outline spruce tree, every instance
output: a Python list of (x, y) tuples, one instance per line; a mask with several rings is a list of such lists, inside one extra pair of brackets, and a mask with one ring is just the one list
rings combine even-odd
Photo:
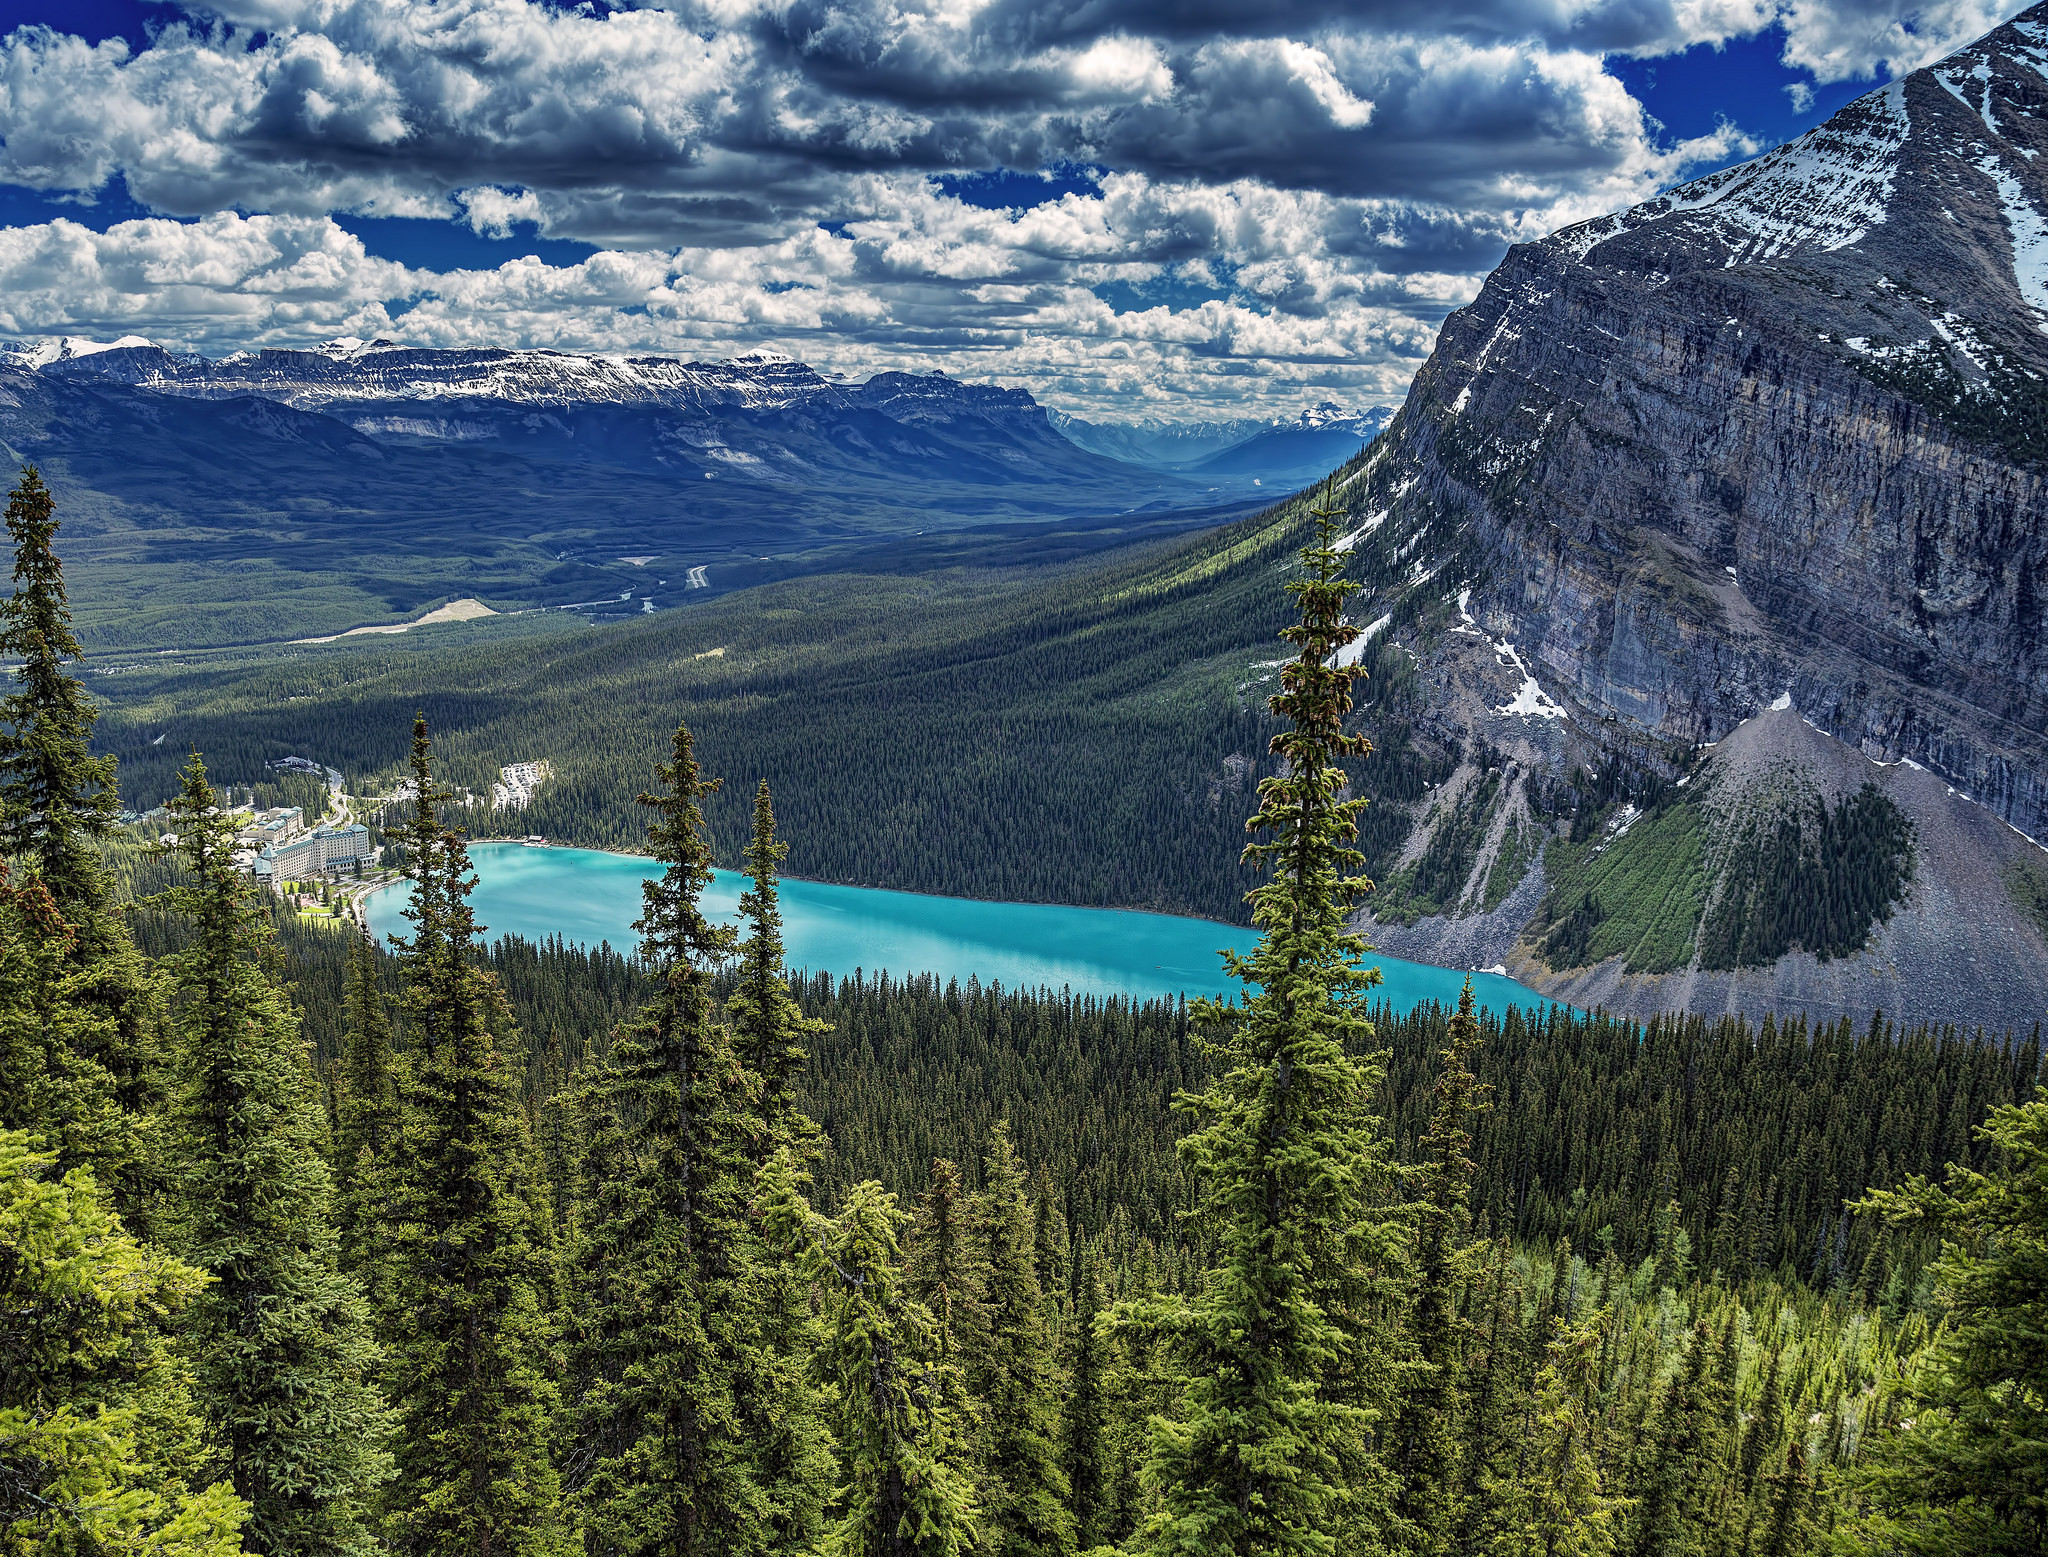
[(948, 1413), (957, 1439), (979, 1457), (984, 1436), (981, 1408), (966, 1386), (968, 1359), (981, 1357), (988, 1347), (990, 1323), (985, 1303), (987, 1272), (969, 1232), (970, 1207), (956, 1163), (940, 1157), (931, 1163), (927, 1186), (908, 1225), (901, 1285), (906, 1298), (923, 1306), (933, 1319), (933, 1389)]
[(1114, 1214), (1106, 1241), (1110, 1247), (1129, 1250), (1115, 1272), (1114, 1304), (1098, 1330), (1107, 1346), (1107, 1365), (1104, 1371), (1105, 1428), (1103, 1433), (1104, 1497), (1098, 1528), (1099, 1542), (1127, 1548), (1157, 1503), (1156, 1494), (1145, 1487), (1154, 1420), (1177, 1411), (1184, 1384), (1172, 1376), (1177, 1365), (1167, 1336), (1145, 1311), (1145, 1300), (1155, 1296), (1161, 1283), (1152, 1245), (1142, 1238), (1132, 1244), (1116, 1235), (1129, 1224), (1120, 1205)]
[(351, 936), (345, 973), (344, 1002), (347, 1025), (335, 1086), (336, 1101), (334, 1137), (337, 1224), (341, 1267), (359, 1280), (377, 1312), (388, 1302), (388, 1256), (391, 1200), (399, 1175), (399, 1152), (402, 1130), (400, 1068), (392, 1046), (390, 1024), (378, 986), (375, 953), (366, 940)]
[(1108, 1406), (1105, 1375), (1110, 1365), (1105, 1338), (1098, 1332), (1098, 1321), (1105, 1308), (1093, 1241), (1083, 1240), (1078, 1261), (1075, 1307), (1066, 1330), (1065, 1369), (1067, 1389), (1062, 1416), (1061, 1466), (1067, 1481), (1078, 1549), (1085, 1551), (1111, 1543), (1106, 1503), (1107, 1477), (1104, 1461)]
[(1745, 1427), (1741, 1446), (1739, 1467), (1743, 1488), (1754, 1495), (1768, 1457), (1775, 1451), (1784, 1432), (1785, 1406), (1781, 1382), (1782, 1351), (1774, 1347), (1770, 1355), (1755, 1407)]
[(1460, 1453), (1463, 1392), (1460, 1364), (1465, 1347), (1456, 1299), (1466, 1277), (1464, 1254), (1472, 1175), (1470, 1120), (1486, 1096), (1470, 1066), (1480, 1038), (1470, 977), (1465, 979), (1434, 1091), (1435, 1108), (1429, 1132), (1419, 1141), (1421, 1195), (1416, 1209), (1415, 1300), (1410, 1329), (1418, 1360), (1393, 1436), (1402, 1492), (1397, 1510), (1409, 1527), (1412, 1550), (1426, 1554), (1444, 1553), (1459, 1522), (1464, 1479)]
[(87, 1169), (56, 1176), (54, 1159), (25, 1132), (0, 1129), (0, 1376), (0, 1548), (13, 1557), (70, 1557), (74, 1554), (145, 1553), (153, 1557), (239, 1557), (249, 1509), (227, 1481), (204, 1477), (200, 1426), (185, 1376), (162, 1331), (202, 1291), (207, 1275), (130, 1236)]
[(808, 1060), (810, 1046), (831, 1030), (827, 1023), (805, 1016), (787, 986), (778, 881), (788, 845), (778, 841), (770, 787), (764, 778), (757, 786), (751, 837), (745, 857), (745, 871), (752, 885), (740, 898), (740, 912), (746, 923), (736, 983), (725, 1004), (739, 1056), (757, 1079), (759, 1094), (756, 1109), (766, 1128), (757, 1133), (756, 1162), (764, 1162), (785, 1142), (799, 1146), (799, 1160), (817, 1151), (816, 1126), (797, 1106), (794, 1093)]
[(1682, 1225), (1682, 1211), (1678, 1200), (1666, 1198), (1655, 1216), (1654, 1285), (1658, 1291), (1670, 1290), (1675, 1292), (1685, 1279), (1687, 1270), (1689, 1241)]
[(1853, 1485), (1862, 1509), (1859, 1533), (1875, 1547), (1934, 1557), (1991, 1556), (2048, 1551), (2048, 1303), (2048, 1089), (2024, 1103), (1994, 1108), (1976, 1134), (1987, 1149), (1985, 1170), (1951, 1165), (1942, 1185), (1915, 1174), (1897, 1189), (1872, 1193), (1854, 1208), (1881, 1215), (1893, 1226), (1938, 1232), (1943, 1250), (1931, 1273), (1946, 1323), (1906, 1373), (1900, 1405), (1909, 1415), (1873, 1444)]
[[(590, 1544), (603, 1552), (682, 1554), (765, 1550), (782, 1488), (768, 1483), (758, 1462), (761, 1434), (775, 1430), (781, 1376), (764, 1338), (769, 1274), (748, 1217), (759, 1090), (712, 1008), (715, 965), (732, 950), (733, 932), (706, 919), (700, 899), (714, 868), (700, 803), (719, 786), (701, 775), (687, 727), (678, 728), (656, 792), (640, 797), (655, 813), (648, 832), (664, 875), (645, 884), (640, 953), (658, 992), (616, 1035), (598, 1087), (606, 1113), (594, 1139), (618, 1155), (591, 1161), (592, 1200), (576, 1262), (577, 1376), (587, 1382), (576, 1405), (577, 1433), (602, 1449), (575, 1484)], [(761, 948), (768, 971), (751, 992), (763, 1027), (793, 1004), (782, 986), (779, 951)], [(756, 927), (774, 914), (771, 852), (766, 901), (756, 896)], [(769, 1044), (773, 1064), (790, 1065), (786, 1037)], [(797, 1445), (772, 1457), (782, 1466), (806, 1464)], [(795, 1511), (798, 1524), (815, 1523), (815, 1512)]]
[(1689, 1557), (1699, 1534), (1698, 1510), (1708, 1491), (1715, 1444), (1711, 1428), (1712, 1370), (1716, 1352), (1712, 1335), (1704, 1318), (1696, 1320), (1683, 1359), (1667, 1384), (1656, 1411), (1639, 1484), (1634, 1549), (1638, 1557)]
[(28, 465), (8, 498), (6, 521), (15, 550), (14, 595), (0, 607), (0, 653), (20, 656), (19, 689), (0, 703), (7, 743), (0, 751), (0, 852), (22, 860), (53, 896), (60, 910), (73, 917), (103, 907), (109, 891), (96, 845), (112, 831), (118, 803), (112, 756), (92, 757), (89, 743), (99, 713), (80, 682), (64, 668), (83, 653), (74, 633), (61, 564), (53, 548), (58, 525), (52, 499), (35, 467)]
[(1527, 1443), (1505, 1522), (1486, 1548), (1488, 1557), (1605, 1557), (1619, 1548), (1619, 1500), (1605, 1495), (1597, 1459), (1598, 1424), (1591, 1402), (1597, 1380), (1599, 1338), (1594, 1324), (1566, 1328), (1550, 1344), (1545, 1362), (1535, 1377)]
[(837, 1392), (839, 1445), (848, 1476), (826, 1550), (834, 1557), (962, 1557), (976, 1548), (976, 1506), (964, 1456), (935, 1378), (936, 1329), (929, 1311), (902, 1291), (897, 1241), (906, 1219), (892, 1196), (871, 1180), (853, 1185), (837, 1218), (828, 1220), (809, 1208), (792, 1152), (785, 1147), (762, 1171), (760, 1203), (766, 1231), (799, 1261), (801, 1271), (821, 1294), (825, 1327), (815, 1366)]
[(1045, 1300), (1047, 1316), (1056, 1348), (1063, 1342), (1065, 1321), (1069, 1306), (1071, 1276), (1072, 1240), (1068, 1219), (1052, 1175), (1043, 1163), (1033, 1174), (1030, 1197), (1034, 1213), (1033, 1251), (1038, 1278)]
[[(738, 1435), (752, 1447), (753, 1474), (768, 1503), (762, 1518), (765, 1547), (772, 1552), (808, 1550), (821, 1527), (832, 1468), (823, 1394), (808, 1372), (818, 1337), (807, 1284), (786, 1252), (756, 1240), (749, 1230), (745, 1257), (758, 1293), (757, 1333), (737, 1377)], [(787, 986), (778, 881), (788, 846), (778, 840), (770, 787), (765, 779), (757, 785), (753, 829), (744, 862), (751, 888), (739, 900), (745, 928), (739, 946), (738, 978), (724, 1006), (740, 1058), (751, 1075), (751, 1113), (745, 1123), (756, 1168), (785, 1146), (804, 1164), (823, 1155), (823, 1133), (797, 1103), (796, 1089), (808, 1064), (811, 1047), (831, 1033), (829, 1023), (806, 1016)]]
[[(1813, 1550), (1811, 1506), (1813, 1489), (1803, 1441), (1795, 1435), (1788, 1445), (1785, 1461), (1779, 1470), (1762, 1478), (1767, 1508), (1762, 1528), (1750, 1551), (1750, 1557), (1802, 1557)], [(1977, 1550), (1989, 1553), (1996, 1548), (1978, 1546)]]
[(1465, 1551), (1481, 1550), (1521, 1522), (1513, 1503), (1527, 1449), (1528, 1381), (1522, 1330), (1522, 1289), (1510, 1241), (1503, 1235), (1493, 1248), (1480, 1301), (1485, 1306), (1466, 1373), (1468, 1400), (1464, 1445), (1461, 1543)]
[(0, 653), (20, 656), (13, 692), (0, 702), (0, 850), (24, 876), (17, 889), (41, 943), (17, 971), (26, 978), (16, 1020), (0, 1022), (0, 1126), (33, 1130), (55, 1152), (62, 1169), (89, 1164), (131, 1234), (150, 1239), (168, 1196), (156, 1145), (170, 1063), (168, 1032), (156, 982), (136, 950), (121, 916), (108, 908), (109, 884), (99, 858), (118, 806), (113, 759), (89, 752), (98, 709), (67, 665), (81, 657), (54, 538), (58, 527), (49, 493), (33, 467), (25, 467), (5, 511), (14, 550), (13, 595), (0, 605)]
[(409, 1088), (392, 1278), (392, 1375), (400, 1421), (394, 1479), (387, 1493), (386, 1538), (404, 1557), (557, 1557), (568, 1548), (557, 1479), (548, 1450), (554, 1405), (552, 1331), (541, 1299), (551, 1285), (534, 1203), (522, 1178), (529, 1146), (515, 1083), (499, 1052), (496, 1029), (510, 1026), (504, 996), (489, 973), (477, 965), (468, 856), (460, 836), (440, 826), (427, 727), (419, 717), (413, 735), (414, 821), (406, 835), (413, 935), (400, 943), (409, 1036), (419, 1060)]
[(1003, 1123), (993, 1126), (984, 1163), (984, 1190), (973, 1199), (968, 1232), (984, 1282), (982, 1303), (987, 1325), (979, 1347), (966, 1358), (969, 1385), (981, 1406), (984, 1544), (993, 1557), (1061, 1557), (1074, 1551), (1074, 1524), (1068, 1505), (1069, 1489), (1058, 1451), (1060, 1431), (1055, 1359), (1035, 1260), (1033, 1211), (1026, 1195), (1024, 1170)]
[(251, 1510), (244, 1540), (250, 1551), (280, 1557), (347, 1557), (374, 1549), (368, 1521), (372, 1495), (390, 1469), (383, 1447), (389, 1417), (371, 1382), (380, 1364), (362, 1291), (337, 1269), (331, 1173), (319, 1150), (325, 1121), (312, 1091), (296, 1017), (260, 965), (272, 932), (233, 859), (235, 824), (220, 806), (195, 753), (171, 812), (188, 881), (151, 901), (187, 917), (192, 944), (168, 960), (179, 988), (184, 1064), (176, 1132), (181, 1200), (177, 1223), (185, 1259), (213, 1278), (182, 1318), (211, 1454)]
[(1149, 1474), (1163, 1505), (1145, 1531), (1150, 1550), (1179, 1553), (1331, 1552), (1341, 1529), (1365, 1539), (1384, 1520), (1377, 1465), (1360, 1463), (1381, 1404), (1373, 1396), (1391, 1341), (1372, 1327), (1368, 1261), (1385, 1268), (1399, 1259), (1396, 1235), (1373, 1201), (1389, 1176), (1387, 1147), (1368, 1112), (1379, 1070), (1354, 1056), (1372, 1036), (1364, 1002), (1378, 975), (1359, 966), (1367, 945), (1345, 925), (1350, 904), (1368, 887), (1354, 843), (1362, 798), (1341, 798), (1349, 783), (1340, 760), (1369, 752), (1371, 743), (1344, 730), (1356, 667), (1339, 664), (1337, 651), (1358, 635), (1342, 618), (1353, 585), (1341, 577), (1335, 511), (1325, 503), (1294, 583), (1300, 619), (1282, 634), (1297, 650), (1270, 705), (1289, 725), (1271, 741), (1284, 771), (1260, 783), (1260, 808), (1247, 826), (1275, 835), (1244, 852), (1272, 874), (1250, 897), (1262, 940), (1251, 956), (1228, 956), (1228, 969), (1250, 987), (1235, 1005), (1203, 1003), (1195, 1017), (1222, 1030), (1209, 1046), (1216, 1080), (1184, 1103), (1202, 1122), (1181, 1148), (1201, 1182), (1196, 1217), (1216, 1251), (1202, 1290), (1177, 1324), (1187, 1381), (1179, 1420), (1158, 1422)]

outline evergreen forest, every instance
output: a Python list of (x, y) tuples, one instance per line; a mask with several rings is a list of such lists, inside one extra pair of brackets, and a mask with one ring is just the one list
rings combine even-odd
[[(166, 839), (142, 853), (118, 825), (120, 772), (95, 739), (48, 492), (28, 469), (7, 502), (14, 592), (0, 607), (0, 650), (18, 664), (0, 718), (0, 1542), (7, 1556), (665, 1557), (816, 1552), (856, 1557), (1369, 1557), (1760, 1557), (2048, 1552), (2048, 1111), (2039, 1034), (1961, 1033), (1878, 1012), (1865, 1024), (1617, 1019), (1567, 1010), (1389, 1009), (1353, 918), (1376, 825), (1350, 776), (1404, 760), (1363, 733), (1342, 552), (1336, 511), (1312, 509), (1290, 566), (1260, 551), (1280, 653), (1265, 706), (1217, 742), (1261, 754), (1201, 890), (1243, 892), (1259, 945), (1231, 962), (1232, 1001), (1148, 1004), (787, 968), (777, 885), (800, 843), (801, 783), (760, 777), (721, 744), (738, 715), (664, 731), (628, 796), (654, 861), (632, 953), (481, 940), (464, 833), (430, 707), (395, 732), (408, 787), (383, 822), (414, 883), (407, 933), (387, 948), (279, 916), (233, 865), (234, 826), (205, 751), (181, 750)], [(738, 930), (705, 916), (701, 894), (721, 857), (750, 879)], [(795, 673), (755, 708), (795, 749), (809, 689)], [(961, 751), (1000, 750), (1003, 728), (961, 720)]]

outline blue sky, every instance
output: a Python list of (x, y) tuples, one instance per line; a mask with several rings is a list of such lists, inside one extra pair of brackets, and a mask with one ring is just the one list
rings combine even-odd
[(954, 0), (840, 0), (833, 7), (693, 0), (662, 9), (517, 0), (164, 0), (0, 0), (0, 336), (138, 334), (206, 352), (386, 333), (430, 344), (538, 345), (712, 357), (765, 344), (843, 372), (928, 367), (1025, 384), (1050, 402), (1096, 416), (1286, 411), (1310, 400), (1396, 400), (1448, 311), (1468, 301), (1508, 245), (1626, 204), (1799, 134), (1860, 93), (1985, 31), (2017, 8), (1986, 0), (1472, 0), (1455, 12), (1413, 0)]

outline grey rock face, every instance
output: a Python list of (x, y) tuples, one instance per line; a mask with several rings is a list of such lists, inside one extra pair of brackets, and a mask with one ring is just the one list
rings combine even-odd
[(1860, 954), (1823, 964), (1798, 951), (1767, 967), (1708, 972), (1631, 973), (1620, 957), (1589, 969), (1548, 969), (1527, 932), (1523, 889), (1488, 913), (1472, 891), (1440, 917), (1376, 926), (1388, 949), (1464, 966), (1494, 958), (1546, 993), (1632, 1011), (1779, 1009), (1867, 1019), (1872, 1004), (2022, 1028), (2048, 1009), (2048, 943), (2005, 894), (2004, 876), (2048, 831), (2048, 5), (2041, 4), (1954, 57), (1863, 97), (1814, 131), (1764, 157), (1511, 252), (1471, 306), (1452, 317), (1388, 434), (1342, 478), (1353, 574), (1367, 584), (1355, 619), (1416, 656), (1432, 733), (1447, 749), (1484, 753), (1534, 800), (1610, 763), (1668, 778), (1711, 772), (1760, 739), (1807, 774), (1867, 775), (1913, 820), (1920, 872), (1906, 902)]
[(1390, 514), (1384, 539), (1416, 538), (1437, 583), (1466, 582), (1477, 622), (1518, 645), (1531, 671), (1596, 745), (1658, 759), (1716, 739), (1787, 691), (1806, 718), (1875, 758), (1911, 757), (2030, 834), (2048, 826), (2048, 139), (2048, 6), (2038, 6), (1969, 49), (1861, 99), (1809, 134), (1754, 162), (1512, 252), (1472, 305), (1453, 317), (1352, 501)]

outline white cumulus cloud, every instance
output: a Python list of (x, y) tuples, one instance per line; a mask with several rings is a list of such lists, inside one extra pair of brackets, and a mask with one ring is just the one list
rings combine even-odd
[[(1905, 70), (2001, 19), (1976, 0), (1917, 6), (1895, 0), (1475, 0), (1454, 10), (1416, 0), (1268, 0), (698, 0), (622, 9), (507, 0), (193, 0), (140, 47), (36, 25), (0, 39), (0, 180), (80, 203), (75, 216), (0, 231), (0, 333), (134, 332), (209, 351), (379, 333), (430, 344), (519, 344), (712, 355), (768, 343), (849, 374), (906, 365), (1005, 378), (1081, 411), (1291, 409), (1304, 397), (1398, 397), (1448, 310), (1469, 300), (1505, 245), (1640, 198), (1690, 171), (1753, 149), (1737, 126), (1672, 143), (1604, 63), (1784, 29), (1786, 60), (1823, 82)], [(449, 222), (487, 239), (528, 231), (597, 247), (584, 262), (412, 267), (375, 257), (334, 216)], [(1009, 210), (948, 180), (1000, 170), (1052, 169), (1057, 186), (1012, 176)], [(156, 215), (96, 231), (87, 206), (121, 195)]]

